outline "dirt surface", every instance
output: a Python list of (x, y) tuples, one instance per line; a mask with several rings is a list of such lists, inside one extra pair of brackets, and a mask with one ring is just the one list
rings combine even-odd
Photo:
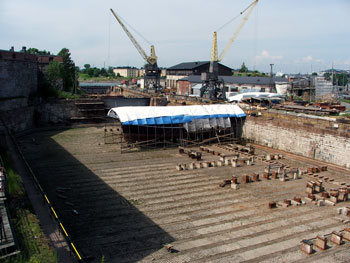
[[(330, 234), (334, 229), (338, 231), (350, 226), (337, 212), (336, 207), (350, 206), (350, 201), (332, 206), (327, 205), (319, 207), (309, 202), (303, 205), (282, 206), (272, 209), (268, 209), (268, 202), (275, 201), (282, 203), (286, 199), (301, 197), (304, 201), (306, 183), (316, 177), (303, 175), (301, 179), (293, 180), (290, 174), (288, 180), (283, 182), (277, 179), (267, 180), (261, 178), (267, 164), (257, 160), (253, 166), (242, 165), (236, 168), (229, 166), (176, 171), (176, 164), (193, 162), (190, 158), (174, 149), (163, 149), (121, 154), (118, 144), (104, 144), (104, 133), (102, 128), (79, 128), (59, 132), (47, 131), (35, 133), (19, 138), (20, 145), (27, 159), (81, 254), (89, 258), (89, 262), (101, 262), (102, 257), (108, 262), (307, 262), (348, 262), (350, 258), (350, 242), (345, 242), (340, 246), (331, 245), (326, 251), (315, 250), (313, 254), (308, 256), (300, 251), (300, 240), (311, 239), (320, 234)], [(350, 184), (349, 173), (332, 168), (318, 174), (324, 177), (329, 177), (333, 182), (323, 183), (326, 189), (339, 188), (341, 183)], [(260, 173), (260, 181), (246, 184), (239, 184), (240, 189), (232, 190), (229, 185), (222, 188), (218, 185), (235, 175), (242, 183), (242, 175)], [(315, 165), (310, 160), (289, 156), (278, 161), (290, 167), (311, 167)], [(202, 158), (206, 161), (217, 161), (220, 157), (204, 152)], [(277, 152), (267, 148), (256, 149), (256, 155)], [(169, 252), (164, 246), (170, 243), (173, 249)], [(210, 146), (218, 151), (225, 151), (217, 147)]]

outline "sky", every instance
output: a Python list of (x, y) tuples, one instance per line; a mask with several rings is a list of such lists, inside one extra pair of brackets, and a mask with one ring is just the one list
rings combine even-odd
[[(19, 51), (23, 46), (48, 50), (55, 54), (65, 47), (69, 49), (73, 60), (81, 68), (85, 63), (96, 67), (121, 66), (143, 66), (144, 61), (111, 13), (110, 8), (123, 18), (134, 37), (149, 55), (151, 44), (155, 45), (159, 67), (169, 67), (183, 62), (196, 61), (205, 61), (210, 59), (213, 32), (236, 16), (254, 0), (219, 0), (215, 1), (185, 0), (170, 1), (166, 0), (129, 1), (111, 0), (31, 0), (0, 0), (0, 49), (8, 50), (12, 46)], [(308, 73), (333, 68), (350, 70), (350, 0), (260, 0), (245, 25), (221, 63), (235, 69), (240, 68), (243, 61), (249, 69), (269, 72), (272, 63), (274, 72), (295, 73)], [(241, 16), (218, 32), (218, 48), (219, 54), (233, 34), (241, 21)], [(148, 39), (147, 43), (141, 36)], [(130, 26), (138, 31), (133, 31)]]

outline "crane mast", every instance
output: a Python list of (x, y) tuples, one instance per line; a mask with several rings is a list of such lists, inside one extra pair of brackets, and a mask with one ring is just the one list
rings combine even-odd
[(213, 36), (213, 40), (211, 53), (210, 64), (208, 73), (202, 73), (202, 80), (204, 84), (201, 93), (201, 97), (206, 93), (208, 97), (215, 100), (220, 92), (223, 98), (224, 96), (225, 98), (224, 85), (223, 81), (219, 81), (218, 76), (218, 62), (222, 61), (222, 60), (229, 50), (233, 43), (236, 39), (246, 23), (254, 8), (257, 4), (259, 0), (254, 0), (248, 7), (243, 10), (240, 14), (241, 15), (248, 11), (235, 31), (233, 35), (230, 39), (218, 58), (217, 43), (217, 32), (214, 32)]
[(157, 65), (157, 58), (154, 45), (151, 45), (150, 50), (150, 55), (149, 57), (133, 36), (121, 20), (118, 15), (114, 12), (112, 8), (110, 10), (114, 16), (121, 26), (124, 31), (127, 35), (132, 43), (135, 47), (139, 53), (146, 62), (145, 67), (144, 84), (147, 89), (153, 89), (157, 92), (161, 90), (160, 81), (160, 70)]

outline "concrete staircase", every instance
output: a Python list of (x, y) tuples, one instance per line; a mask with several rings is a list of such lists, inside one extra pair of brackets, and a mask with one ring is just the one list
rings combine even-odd
[(97, 123), (106, 122), (108, 121), (107, 114), (107, 110), (103, 100), (99, 99), (80, 99), (75, 101), (75, 105), (77, 109), (77, 116), (75, 116), (71, 118), (71, 122), (76, 123)]

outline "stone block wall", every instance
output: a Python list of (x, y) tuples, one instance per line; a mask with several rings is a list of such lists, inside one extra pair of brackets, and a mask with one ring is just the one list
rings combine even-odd
[(0, 112), (5, 111), (7, 111), (24, 107), (27, 107), (28, 105), (28, 98), (14, 98), (10, 99), (1, 99), (0, 102)]
[(4, 112), (1, 115), (2, 120), (6, 123), (6, 125), (13, 133), (20, 132), (30, 129), (34, 128), (34, 107), (32, 106), (30, 107), (25, 107)]
[(36, 120), (40, 123), (48, 124), (67, 123), (72, 117), (76, 117), (79, 116), (78, 108), (76, 106), (73, 100), (61, 100), (57, 99), (42, 103), (36, 107), (36, 113), (35, 111), (36, 116)]
[(243, 137), (253, 142), (300, 155), (350, 168), (350, 124), (327, 121), (294, 116), (290, 116), (282, 114), (265, 114), (261, 117), (248, 117), (243, 128)]
[[(17, 98), (28, 98), (30, 94), (37, 91), (38, 83), (38, 69), (37, 65), (36, 56), (28, 54), (24, 54), (12, 52), (8, 52), (2, 51), (0, 54), (0, 98), (3, 100)], [(10, 53), (14, 56), (9, 57)]]

